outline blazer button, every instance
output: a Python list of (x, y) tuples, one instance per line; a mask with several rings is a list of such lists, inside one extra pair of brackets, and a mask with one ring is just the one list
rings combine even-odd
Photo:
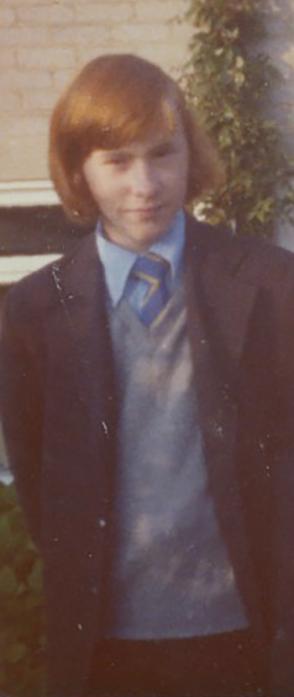
[(103, 518), (99, 518), (98, 520), (98, 524), (99, 528), (103, 529), (104, 528), (106, 527), (106, 523), (107, 524), (105, 519)]

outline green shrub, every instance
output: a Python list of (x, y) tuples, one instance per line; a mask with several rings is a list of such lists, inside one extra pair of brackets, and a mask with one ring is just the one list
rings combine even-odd
[(294, 220), (293, 164), (287, 156), (280, 126), (277, 121), (267, 116), (274, 86), (281, 85), (282, 77), (263, 48), (269, 21), (273, 22), (277, 15), (284, 24), (291, 21), (282, 0), (272, 3), (265, 0), (190, 0), (187, 18), (195, 29), (190, 44), (189, 58), (183, 72), (182, 83), (190, 102), (202, 117), (207, 129), (216, 143), (227, 171), (227, 183), (221, 190), (208, 196), (203, 202), (202, 212), (205, 218), (213, 223), (225, 221), (232, 224), (238, 234), (273, 235), (277, 220)]
[(40, 558), (27, 532), (22, 513), (17, 503), (14, 485), (0, 483), (0, 644), (0, 695), (2, 690), (12, 697), (40, 697), (43, 693), (45, 671), (44, 666), (44, 623), (42, 589), (42, 567)]

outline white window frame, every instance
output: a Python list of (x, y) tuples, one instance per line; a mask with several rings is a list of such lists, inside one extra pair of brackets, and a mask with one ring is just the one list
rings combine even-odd
[[(54, 190), (50, 180), (30, 180), (24, 181), (0, 182), (0, 207), (18, 207), (46, 206), (55, 205), (59, 203), (58, 197)], [(53, 254), (13, 255), (0, 256), (0, 285), (4, 286), (12, 284), (19, 280), (30, 273), (59, 258), (61, 254)]]

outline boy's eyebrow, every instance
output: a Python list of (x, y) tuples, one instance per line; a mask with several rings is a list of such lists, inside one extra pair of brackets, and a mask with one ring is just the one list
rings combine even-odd
[(161, 141), (154, 145), (150, 148), (150, 152), (156, 151), (159, 149), (164, 148), (162, 149), (173, 147), (175, 146), (174, 140), (172, 138), (168, 138), (166, 139)]
[[(115, 156), (124, 155), (133, 155), (132, 146), (123, 146), (119, 148), (109, 149), (104, 151), (105, 156), (111, 157)], [(168, 148), (174, 145), (172, 138), (167, 138), (164, 140), (160, 141), (155, 144), (151, 145), (147, 150), (147, 154), (151, 154), (162, 148)]]
[(121, 147), (119, 148), (101, 150), (105, 156), (114, 156), (118, 155), (129, 154), (130, 152), (127, 147)]

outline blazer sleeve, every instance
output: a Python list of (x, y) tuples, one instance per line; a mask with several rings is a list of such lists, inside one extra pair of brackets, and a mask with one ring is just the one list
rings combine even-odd
[(0, 356), (0, 394), (2, 423), (9, 464), (15, 479), (15, 483), (19, 498), (25, 514), (30, 532), (36, 544), (40, 542), (41, 525), (40, 508), (40, 484), (42, 421), (41, 379), (40, 362), (36, 345), (32, 339), (30, 322), (23, 310), (23, 301), (19, 303), (19, 289), (12, 289), (7, 296), (4, 308), (1, 331)]
[(290, 697), (294, 690), (294, 558), (293, 550), (294, 534), (294, 324), (293, 319), (294, 297), (294, 256), (288, 258), (288, 274), (285, 273), (280, 285), (280, 302), (275, 340), (279, 357), (278, 366), (278, 380), (280, 384), (280, 393), (275, 394), (276, 421), (280, 423), (280, 446), (272, 470), (268, 473), (272, 481), (272, 504), (271, 519), (273, 542), (272, 566), (273, 570), (273, 593), (274, 631), (272, 649), (272, 671), (273, 685), (272, 694), (276, 697)]

